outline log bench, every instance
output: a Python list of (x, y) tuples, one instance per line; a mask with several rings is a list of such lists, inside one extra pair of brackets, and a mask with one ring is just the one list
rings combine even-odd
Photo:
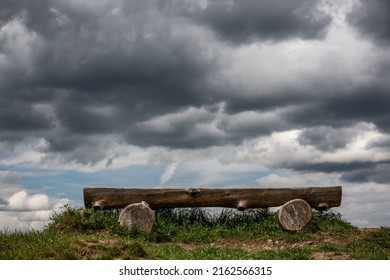
[[(220, 207), (235, 208), (241, 211), (251, 208), (264, 208), (281, 206), (278, 212), (278, 218), (281, 225), (287, 230), (300, 230), (312, 219), (312, 208), (322, 210), (340, 206), (341, 204), (342, 190), (341, 186), (331, 186), (329, 187), (285, 188), (243, 188), (229, 189), (195, 188), (181, 189), (183, 188), (155, 189), (119, 188), (84, 188), (84, 203), (86, 207), (92, 207), (97, 210), (114, 209), (123, 209), (120, 216), (121, 224), (148, 224), (147, 230), (151, 229), (150, 222), (153, 223), (154, 217), (151, 210), (169, 208), (212, 207)], [(142, 218), (149, 219), (150, 223), (140, 222)]]

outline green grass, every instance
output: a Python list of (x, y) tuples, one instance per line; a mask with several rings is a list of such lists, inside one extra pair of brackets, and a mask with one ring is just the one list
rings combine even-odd
[(156, 221), (150, 234), (138, 229), (121, 227), (118, 223), (118, 211), (95, 211), (91, 209), (77, 209), (66, 207), (62, 213), (54, 215), (50, 224), (43, 231), (15, 232), (0, 232), (0, 259), (163, 259), (312, 259), (319, 253), (330, 258), (342, 257), (348, 259), (390, 259), (390, 228), (381, 228), (363, 234), (360, 230), (342, 219), (340, 215), (331, 211), (315, 212), (312, 220), (301, 232), (287, 232), (279, 225), (275, 214), (266, 209), (247, 210), (243, 212), (232, 210), (225, 210), (215, 215), (201, 209), (162, 210), (156, 211)]
[(378, 230), (369, 233), (364, 239), (360, 240), (356, 240), (352, 242), (348, 245), (348, 248), (353, 255), (360, 259), (386, 260), (390, 260), (390, 228), (383, 227)]

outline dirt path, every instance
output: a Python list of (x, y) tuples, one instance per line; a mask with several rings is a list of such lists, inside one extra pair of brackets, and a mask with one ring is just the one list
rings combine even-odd
[[(327, 245), (333, 245), (339, 247), (345, 247), (353, 241), (365, 237), (370, 232), (374, 231), (376, 229), (368, 228), (361, 228), (356, 234), (350, 235), (347, 237), (339, 237), (325, 233), (318, 236), (310, 240), (306, 240), (295, 242), (289, 242), (282, 240), (270, 240), (272, 239), (256, 241), (230, 240), (219, 240), (209, 244), (211, 247), (220, 248), (241, 248), (249, 252), (265, 250), (270, 250), (287, 249)], [(347, 254), (343, 254), (331, 252), (314, 252), (311, 256), (312, 259), (323, 260), (344, 260), (353, 259)], [(201, 245), (192, 243), (187, 243), (183, 244), (177, 244), (188, 250), (194, 249)]]

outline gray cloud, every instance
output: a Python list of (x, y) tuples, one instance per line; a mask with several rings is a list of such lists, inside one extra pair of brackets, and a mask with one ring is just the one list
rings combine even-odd
[(227, 1), (215, 0), (208, 3), (207, 7), (198, 11), (193, 17), (202, 24), (206, 24), (212, 27), (220, 39), (228, 41), (237, 44), (241, 44), (256, 41), (279, 41), (295, 37), (309, 39), (315, 39), (323, 37), (330, 22), (330, 17), (321, 12), (318, 8), (319, 1), (308, 1), (304, 0), (284, 1), (279, 0), (270, 2), (271, 1), (244, 0), (246, 1)]
[(0, 198), (0, 208), (2, 204), (3, 205), (7, 205), (8, 204), (7, 200), (6, 200), (2, 198)]
[(370, 142), (367, 146), (367, 148), (378, 148), (387, 150), (389, 149), (390, 151), (390, 136), (388, 135), (387, 137), (383, 137), (378, 139), (376, 139)]
[[(369, 70), (362, 69), (358, 78), (327, 49), (322, 52), (321, 43), (326, 39), (328, 27), (332, 25), (332, 18), (319, 9), (320, 1), (297, 0), (291, 1), (210, 1), (202, 8), (198, 1), (98, 1), (93, 5), (85, 2), (55, 0), (15, 1), (1, 1), (0, 24), (0, 53), (4, 59), (0, 61), (0, 141), (11, 146), (34, 139), (42, 139), (45, 144), (33, 149), (44, 154), (43, 161), (75, 162), (89, 166), (105, 159), (111, 164), (121, 151), (114, 149), (115, 145), (133, 145), (144, 148), (157, 146), (172, 149), (202, 149), (216, 146), (240, 145), (249, 139), (268, 136), (274, 132), (289, 130), (302, 130), (297, 142), (303, 146), (311, 146), (324, 153), (330, 153), (346, 147), (356, 134), (351, 128), (360, 123), (372, 123), (383, 135), (390, 132), (389, 58), (374, 60), (369, 56), (360, 63), (370, 62)], [(275, 166), (305, 171), (342, 172), (346, 181), (362, 180), (387, 181), (388, 177), (382, 175), (386, 162), (353, 162), (327, 163)], [(385, 17), (368, 16), (379, 7), (380, 1), (365, 1), (348, 16), (348, 21), (362, 32), (378, 39), (386, 39), (386, 31), (371, 32)], [(252, 66), (232, 67), (236, 54), (254, 42), (266, 42), (267, 47), (280, 48), (269, 57), (260, 46), (258, 51), (266, 62), (254, 56)], [(319, 59), (314, 66), (309, 65), (313, 57), (306, 53), (299, 59), (293, 60), (281, 44), (292, 41), (296, 43), (291, 51), (291, 56), (307, 40), (316, 39)], [(265, 66), (257, 73), (253, 65), (272, 65), (277, 70), (289, 69), (280, 74), (271, 75)], [(254, 76), (251, 86), (234, 76), (235, 72)], [(375, 175), (369, 176), (365, 172), (369, 168), (375, 169)], [(385, 144), (373, 143), (379, 150)], [(280, 54), (284, 59), (275, 61)]]
[(317, 95), (313, 96), (300, 106), (294, 107), (284, 113), (286, 118), (294, 124), (298, 123), (305, 126), (315, 126), (322, 125), (336, 127), (348, 127), (360, 121), (365, 121), (374, 123), (380, 129), (389, 133), (389, 129), (388, 120), (389, 122), (388, 108), (390, 108), (390, 96), (388, 93), (388, 85), (379, 81), (374, 81), (358, 88), (349, 89), (345, 88), (341, 88), (332, 93), (319, 91)]
[(147, 145), (145, 146), (161, 145), (174, 148), (199, 148), (221, 144), (224, 139), (222, 132), (210, 124), (215, 118), (212, 112), (211, 112), (206, 109), (191, 108), (182, 112), (171, 114), (153, 119), (144, 122), (138, 123), (134, 129), (130, 128), (127, 136), (129, 141), (141, 146)]
[(372, 39), (376, 42), (382, 45), (388, 45), (390, 42), (390, 2), (386, 0), (361, 0), (357, 2), (352, 11), (348, 16), (348, 20), (352, 26), (354, 26), (363, 36), (368, 37)]
[(7, 171), (0, 171), (0, 184), (16, 185), (19, 184), (21, 179), (19, 174), (17, 172)]
[(380, 184), (386, 184), (390, 181), (390, 177), (387, 171), (390, 166), (390, 161), (357, 161), (337, 162), (331, 161), (329, 162), (323, 162), (317, 163), (313, 162), (309, 162), (289, 164), (283, 164), (280, 166), (286, 168), (305, 173), (329, 173), (340, 174), (340, 180), (349, 183), (361, 183), (372, 182)]
[(302, 171), (318, 172), (333, 173), (338, 173), (351, 172), (355, 170), (363, 170), (377, 166), (379, 164), (383, 164), (387, 162), (355, 161), (351, 161), (349, 162), (330, 162), (312, 163), (314, 162), (308, 163), (298, 163), (289, 167), (295, 170)]
[[(61, 1), (41, 1), (42, 9), (37, 9), (38, 5), (22, 1), (6, 1), (7, 11), (2, 18), (4, 26), (7, 20), (17, 20), (22, 22), (35, 41), (41, 41), (36, 47), (30, 44), (28, 66), (34, 69), (32, 75), (26, 75), (2, 84), (1, 115), (0, 128), (9, 134), (2, 139), (23, 139), (21, 132), (26, 136), (30, 130), (47, 140), (51, 146), (51, 150), (62, 150), (70, 148), (69, 145), (57, 145), (68, 141), (57, 140), (58, 130), (81, 135), (113, 133), (119, 133), (157, 115), (207, 103), (209, 98), (206, 94), (212, 90), (208, 85), (209, 76), (218, 64), (218, 55), (207, 54), (204, 48), (209, 48), (189, 32), (185, 32), (186, 24), (177, 17), (168, 15), (161, 1), (120, 1), (117, 7), (114, 3), (80, 10), (77, 6)], [(5, 76), (12, 77), (16, 69), (1, 69)], [(51, 109), (51, 115), (41, 109), (42, 104)], [(7, 45), (13, 44), (10, 38), (5, 38)], [(82, 135), (73, 144), (82, 143)], [(17, 54), (9, 58), (16, 60)], [(25, 65), (21, 65), (19, 69), (24, 69)], [(180, 29), (175, 26), (181, 24)]]
[(40, 110), (40, 108), (30, 104), (23, 101), (17, 102), (9, 101), (11, 102), (4, 102), (0, 108), (0, 129), (7, 131), (11, 130), (14, 131), (33, 131), (49, 129), (53, 127), (52, 119), (44, 111)]
[(332, 151), (343, 148), (355, 137), (358, 132), (356, 129), (349, 128), (343, 129), (335, 129), (331, 127), (323, 126), (315, 126), (308, 128), (304, 129), (298, 139), (299, 143), (303, 145), (309, 145), (313, 146), (322, 151), (327, 152)]
[(390, 168), (390, 162), (386, 162), (382, 163), (374, 164), (369, 164), (365, 167), (355, 169), (348, 171), (350, 172), (344, 173), (340, 178), (345, 181), (354, 183), (369, 182), (374, 182), (380, 184), (387, 184), (390, 180), (390, 175), (388, 171)]

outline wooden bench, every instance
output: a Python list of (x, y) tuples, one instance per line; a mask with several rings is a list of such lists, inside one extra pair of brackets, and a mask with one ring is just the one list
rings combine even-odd
[[(162, 188), (151, 189), (129, 188), (84, 188), (84, 203), (86, 207), (92, 207), (96, 209), (122, 209), (121, 215), (124, 220), (125, 212), (128, 219), (136, 220), (136, 216), (144, 212), (147, 219), (153, 219), (150, 214), (154, 209), (173, 208), (206, 207), (222, 207), (235, 208), (241, 211), (251, 208), (264, 208), (281, 206), (278, 212), (279, 221), (284, 228), (288, 230), (300, 230), (312, 219), (312, 208), (322, 210), (340, 206), (341, 204), (342, 190), (341, 186), (330, 186), (328, 187), (286, 188), (237, 188), (233, 189), (225, 188), (190, 188), (186, 189), (178, 188)], [(144, 209), (136, 212), (135, 203), (139, 209)]]

